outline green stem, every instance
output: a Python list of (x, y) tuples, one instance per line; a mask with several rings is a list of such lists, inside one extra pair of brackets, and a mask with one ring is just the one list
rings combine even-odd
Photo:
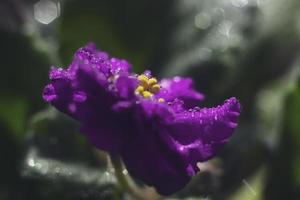
[(136, 187), (132, 184), (129, 183), (128, 178), (124, 175), (123, 170), (123, 165), (121, 159), (117, 154), (112, 154), (111, 152), (110, 157), (110, 159), (112, 164), (114, 168), (116, 178), (124, 191), (128, 191), (135, 199), (144, 199), (146, 198), (142, 195), (141, 191), (139, 191), (137, 187)]

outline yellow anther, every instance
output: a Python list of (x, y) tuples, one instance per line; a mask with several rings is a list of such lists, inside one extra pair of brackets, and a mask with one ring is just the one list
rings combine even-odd
[(138, 78), (139, 81), (141, 86), (142, 86), (146, 89), (147, 89), (149, 85), (148, 86), (148, 81), (149, 81), (148, 77), (144, 75), (139, 75)]
[[(143, 75), (139, 75), (137, 78), (139, 82), (137, 88), (135, 89), (135, 93), (136, 95), (140, 95), (144, 98), (148, 99), (152, 97), (153, 95), (157, 94), (160, 90), (160, 86), (156, 78), (148, 78), (146, 75), (142, 74)], [(160, 99), (159, 102), (164, 102), (164, 99)]]
[(143, 91), (142, 94), (143, 97), (146, 98), (151, 98), (152, 97), (152, 93), (148, 91)]
[(140, 94), (144, 91), (144, 87), (142, 86), (138, 86), (135, 91), (136, 94)]
[(146, 80), (148, 81), (149, 79), (146, 75), (142, 74), (143, 75), (139, 75), (138, 78), (139, 81)]
[(156, 85), (153, 85), (150, 89), (151, 92), (155, 94), (157, 94), (160, 90), (160, 86), (158, 84), (154, 84)]
[(149, 85), (152, 86), (156, 84), (157, 84), (157, 79), (155, 78), (150, 78), (148, 82)]
[(162, 98), (159, 98), (158, 101), (160, 103), (162, 103), (166, 101)]

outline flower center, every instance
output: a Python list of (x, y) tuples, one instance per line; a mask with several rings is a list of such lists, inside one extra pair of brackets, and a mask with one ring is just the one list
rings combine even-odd
[[(135, 94), (140, 95), (145, 98), (148, 99), (149, 99), (154, 95), (158, 93), (159, 93), (160, 89), (160, 84), (159, 86), (158, 82), (156, 78), (148, 78), (147, 76), (143, 75), (139, 75), (138, 78), (139, 84), (135, 91)], [(159, 98), (158, 101), (160, 102), (164, 102), (164, 100), (163, 98)]]

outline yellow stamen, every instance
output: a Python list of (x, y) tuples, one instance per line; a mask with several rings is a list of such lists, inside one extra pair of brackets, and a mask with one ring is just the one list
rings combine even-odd
[(158, 101), (160, 103), (162, 103), (166, 101), (162, 98), (159, 98)]
[(150, 78), (148, 82), (149, 85), (152, 86), (156, 84), (157, 84), (157, 79), (155, 78)]
[(152, 97), (152, 93), (148, 91), (143, 91), (142, 94), (143, 97), (146, 98), (151, 98)]
[(149, 87), (148, 82), (149, 80), (147, 76), (143, 75), (139, 75), (138, 78), (138, 79), (140, 83), (140, 85), (144, 87), (144, 89), (147, 89)]
[[(148, 78), (146, 75), (142, 74), (143, 75), (139, 75), (137, 78), (139, 82), (137, 88), (135, 89), (135, 93), (136, 95), (140, 95), (144, 98), (149, 99), (154, 95), (158, 93), (160, 90), (160, 86), (156, 78)], [(165, 101), (164, 99), (160, 99), (159, 102), (163, 102)]]
[(156, 85), (153, 85), (150, 89), (151, 92), (155, 94), (157, 94), (160, 90), (160, 86), (158, 84), (154, 84)]
[(138, 86), (135, 91), (136, 94), (140, 94), (144, 91), (144, 87), (142, 86)]

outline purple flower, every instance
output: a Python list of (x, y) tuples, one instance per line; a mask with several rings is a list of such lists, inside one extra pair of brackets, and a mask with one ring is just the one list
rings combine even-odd
[(81, 125), (81, 131), (86, 135), (90, 142), (100, 149), (120, 154), (130, 174), (134, 177), (156, 188), (158, 192), (164, 195), (169, 195), (183, 188), (198, 171), (197, 162), (203, 162), (213, 157), (227, 142), (237, 125), (237, 119), (240, 113), (240, 104), (234, 97), (229, 99), (222, 105), (215, 108), (202, 108), (196, 107), (205, 97), (193, 89), (193, 83), (191, 79), (178, 77), (157, 81), (148, 71), (141, 75), (131, 73), (131, 66), (127, 61), (115, 58), (111, 58), (104, 52), (98, 51), (92, 43), (77, 51), (71, 64), (68, 69), (53, 68), (50, 72), (51, 83), (44, 88), (43, 99), (48, 102), (64, 113), (79, 121)]

